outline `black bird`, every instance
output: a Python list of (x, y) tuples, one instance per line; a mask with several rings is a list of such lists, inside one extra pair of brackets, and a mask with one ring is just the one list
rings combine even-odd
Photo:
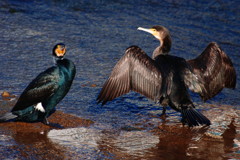
[(10, 113), (7, 113), (0, 118), (0, 122), (11, 121), (39, 122), (43, 122), (44, 124), (48, 125), (49, 123), (47, 119), (55, 110), (55, 106), (63, 99), (68, 92), (72, 84), (72, 82), (75, 76), (76, 71), (74, 63), (70, 60), (64, 58), (66, 51), (65, 45), (62, 43), (60, 43), (55, 45), (53, 49), (52, 54), (54, 58), (55, 64), (54, 66), (39, 74), (27, 87), (23, 92), (15, 105), (12, 109)]
[(196, 110), (194, 105), (188, 92), (188, 88), (194, 92), (198, 93), (204, 101), (210, 99), (216, 95), (225, 87), (234, 89), (236, 85), (236, 72), (230, 59), (220, 48), (215, 42), (211, 42), (203, 52), (197, 58), (187, 61), (182, 58), (170, 55), (169, 54), (171, 47), (171, 37), (168, 29), (162, 26), (154, 26), (150, 29), (147, 29), (139, 27), (138, 29), (150, 33), (160, 41), (160, 46), (155, 49), (151, 58), (140, 48), (137, 46), (132, 46), (126, 49), (124, 56), (120, 59), (113, 69), (111, 75), (105, 83), (97, 99), (98, 103), (102, 102), (103, 106), (108, 101), (127, 93), (132, 90), (141, 94), (159, 103), (163, 106), (163, 114), (165, 114), (165, 106), (169, 106), (176, 111), (181, 112), (182, 118), (182, 123), (190, 126), (205, 125), (210, 125), (210, 120)]

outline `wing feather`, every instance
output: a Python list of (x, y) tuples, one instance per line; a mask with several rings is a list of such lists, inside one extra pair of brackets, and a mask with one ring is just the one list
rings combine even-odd
[(56, 67), (52, 67), (39, 74), (27, 87), (23, 92), (19, 98), (17, 102), (13, 108), (12, 111), (16, 111), (19, 110), (24, 109), (32, 105), (34, 105), (45, 100), (51, 96), (58, 88), (59, 74), (59, 69)]
[[(231, 60), (221, 48), (215, 42), (211, 42), (206, 48), (197, 58), (190, 60), (187, 61), (188, 63), (192, 68), (195, 75), (200, 79), (202, 79), (201, 84), (202, 82), (201, 87), (206, 89), (206, 92), (201, 92), (200, 94), (203, 100), (207, 100), (213, 97), (217, 94), (224, 88), (230, 88), (234, 89), (236, 85), (236, 73), (235, 69)], [(192, 88), (196, 89), (196, 86)]]
[(161, 93), (162, 76), (159, 68), (155, 61), (150, 58), (147, 54), (145, 54), (143, 50), (136, 46), (131, 46), (126, 50), (124, 55), (118, 62), (113, 69), (110, 76), (103, 86), (97, 99), (98, 103), (102, 102), (103, 106), (107, 101), (110, 101), (118, 97), (131, 91), (131, 90), (139, 93), (151, 99), (156, 101), (160, 99)]

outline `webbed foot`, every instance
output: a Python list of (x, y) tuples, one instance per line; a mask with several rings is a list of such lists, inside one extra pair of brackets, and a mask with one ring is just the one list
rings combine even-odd
[(42, 123), (51, 127), (59, 129), (63, 129), (64, 127), (57, 123), (50, 123), (47, 119), (46, 117), (45, 117), (42, 122)]

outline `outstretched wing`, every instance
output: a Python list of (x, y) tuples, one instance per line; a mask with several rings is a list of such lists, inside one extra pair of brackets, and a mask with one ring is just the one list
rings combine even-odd
[(206, 91), (201, 93), (200, 94), (203, 100), (207, 100), (213, 97), (219, 93), (223, 88), (230, 88), (234, 89), (236, 85), (236, 72), (233, 66), (233, 64), (231, 60), (218, 45), (214, 42), (211, 42), (207, 47), (197, 58), (190, 60), (187, 61), (188, 63), (192, 68), (195, 75), (200, 79), (202, 79), (202, 85), (205, 87)]
[(118, 97), (131, 91), (132, 90), (141, 94), (155, 101), (159, 100), (161, 93), (162, 76), (158, 66), (155, 61), (150, 58), (143, 50), (136, 46), (131, 46), (126, 50), (124, 55), (118, 62), (113, 69), (111, 75), (105, 83), (97, 99), (98, 103), (102, 102), (103, 106), (107, 101), (110, 101)]
[(17, 102), (13, 108), (12, 111), (15, 111), (24, 109), (32, 105), (34, 105), (47, 99), (48, 98), (58, 89), (59, 85), (58, 86), (59, 78), (59, 71), (58, 67), (52, 67), (39, 74), (27, 87), (23, 92), (19, 98)]

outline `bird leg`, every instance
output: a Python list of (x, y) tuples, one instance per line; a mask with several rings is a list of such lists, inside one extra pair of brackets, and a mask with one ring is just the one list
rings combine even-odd
[(166, 113), (166, 106), (163, 106), (163, 110), (161, 116), (165, 115)]
[(48, 125), (50, 124), (46, 117), (45, 116), (42, 122), (43, 124)]
[(159, 101), (159, 102), (163, 108), (162, 113), (160, 116), (161, 119), (165, 120), (167, 116), (166, 113), (166, 106), (168, 106), (169, 102), (168, 98), (161, 97)]
[(166, 106), (163, 106), (163, 110), (160, 116), (161, 119), (165, 120), (167, 116), (166, 113)]
[(63, 129), (64, 127), (57, 123), (50, 123), (47, 119), (45, 116), (42, 122), (44, 124), (54, 128)]

